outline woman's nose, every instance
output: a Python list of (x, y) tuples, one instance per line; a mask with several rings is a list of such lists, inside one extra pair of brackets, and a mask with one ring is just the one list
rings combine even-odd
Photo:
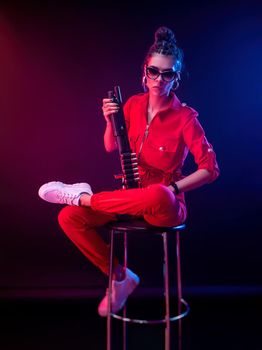
[(160, 73), (159, 75), (156, 79), (156, 81), (163, 81), (162, 75)]

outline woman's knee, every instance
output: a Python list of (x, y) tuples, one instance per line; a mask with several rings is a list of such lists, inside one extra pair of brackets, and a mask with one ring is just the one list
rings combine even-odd
[(160, 184), (155, 184), (148, 187), (150, 194), (150, 200), (157, 203), (168, 204), (172, 203), (175, 201), (175, 197), (173, 193), (164, 185)]
[(80, 212), (82, 209), (81, 207), (75, 206), (66, 206), (62, 208), (58, 215), (58, 221), (60, 226), (63, 227), (68, 224), (73, 223), (76, 221), (79, 216)]

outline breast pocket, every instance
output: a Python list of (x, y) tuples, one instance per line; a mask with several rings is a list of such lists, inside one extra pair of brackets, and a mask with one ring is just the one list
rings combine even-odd
[(145, 158), (146, 162), (152, 166), (165, 171), (170, 170), (174, 167), (177, 152), (178, 142), (178, 141), (173, 139), (171, 140), (166, 140), (162, 142), (160, 141), (152, 140), (148, 140), (144, 149), (143, 155)]

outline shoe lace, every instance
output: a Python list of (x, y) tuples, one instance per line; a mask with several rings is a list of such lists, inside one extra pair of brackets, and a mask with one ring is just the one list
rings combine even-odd
[(73, 203), (76, 198), (79, 197), (79, 194), (75, 194), (67, 192), (58, 192), (57, 195), (58, 200), (62, 203), (65, 203), (69, 205), (75, 204)]

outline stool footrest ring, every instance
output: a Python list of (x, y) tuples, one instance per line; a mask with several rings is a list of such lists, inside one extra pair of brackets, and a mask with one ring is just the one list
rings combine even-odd
[[(125, 322), (135, 323), (140, 324), (157, 324), (166, 323), (167, 320), (165, 319), (151, 320), (139, 319), (135, 319), (121, 316), (117, 314), (111, 313), (111, 316), (115, 318), (116, 319), (121, 320)], [(181, 303), (185, 306), (185, 311), (180, 314), (169, 318), (169, 319), (171, 322), (176, 321), (183, 318), (184, 317), (189, 313), (190, 309), (189, 304), (183, 299), (181, 299)]]

